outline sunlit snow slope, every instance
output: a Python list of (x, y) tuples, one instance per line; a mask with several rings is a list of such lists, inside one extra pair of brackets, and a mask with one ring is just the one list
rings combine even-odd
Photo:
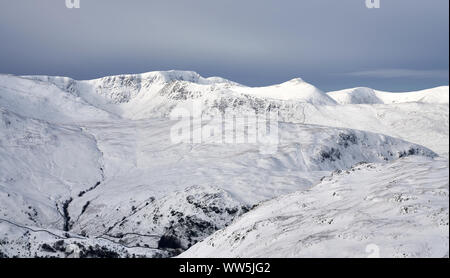
[(216, 233), (182, 254), (182, 257), (374, 257), (448, 257), (449, 247), (449, 213), (448, 206), (449, 190), (448, 161), (414, 157), (410, 157), (385, 165), (366, 163), (359, 164), (346, 171), (338, 171), (325, 178), (311, 189), (280, 197), (260, 205), (223, 230)]

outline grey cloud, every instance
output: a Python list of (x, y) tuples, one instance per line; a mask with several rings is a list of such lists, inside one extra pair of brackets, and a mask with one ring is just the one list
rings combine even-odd
[(362, 71), (346, 73), (345, 75), (351, 76), (362, 77), (385, 78), (400, 78), (404, 77), (423, 78), (446, 78), (449, 74), (449, 70), (422, 70), (400, 69), (377, 69), (379, 70)]
[(366, 9), (364, 0), (284, 0), (232, 0), (222, 1), (200, 0), (81, 0), (81, 9), (66, 9), (64, 0), (1, 0), (0, 5), (0, 72), (18, 74), (35, 74), (66, 75), (79, 79), (87, 79), (111, 74), (141, 72), (155, 70), (182, 69), (194, 70), (205, 76), (221, 76), (248, 85), (265, 85), (282, 82), (295, 77), (301, 77), (326, 90), (363, 85), (372, 85), (382, 89), (398, 88), (405, 90), (448, 84), (448, 78), (439, 74), (421, 81), (411, 80), (412, 76), (402, 75), (397, 79), (385, 79), (369, 80), (370, 75), (338, 75), (334, 73), (360, 72), (369, 69), (410, 69), (430, 71), (448, 70), (449, 31), (448, 26), (448, 0), (382, 0), (381, 9)]

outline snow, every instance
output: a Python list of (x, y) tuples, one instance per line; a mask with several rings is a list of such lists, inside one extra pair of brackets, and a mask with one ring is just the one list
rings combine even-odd
[[(22, 92), (4, 90), (0, 98), (2, 106), (12, 111), (16, 109), (25, 115), (55, 122), (101, 121), (118, 118), (136, 120), (159, 117), (167, 118), (174, 109), (181, 108), (192, 111), (192, 102), (201, 102), (203, 115), (218, 115), (228, 110), (239, 116), (257, 112), (278, 111), (280, 120), (285, 122), (302, 123), (356, 129), (380, 133), (426, 146), (443, 156), (448, 156), (448, 86), (444, 86), (410, 93), (387, 93), (365, 88), (350, 89), (326, 94), (300, 79), (296, 79), (277, 85), (258, 88), (247, 87), (221, 78), (204, 78), (194, 72), (170, 71), (107, 77), (89, 81), (78, 81), (62, 77), (27, 76), (27, 77), (1, 76), (6, 85), (10, 84), (11, 88), (22, 87), (25, 81), (32, 90), (32, 103), (28, 94), (24, 96)], [(18, 107), (17, 102), (23, 103)], [(29, 78), (35, 81), (30, 83)]]
[(347, 128), (370, 131), (385, 134), (394, 137), (399, 138), (425, 146), (431, 149), (442, 156), (448, 157), (449, 147), (449, 108), (448, 104), (434, 104), (410, 102), (410, 103), (388, 104), (376, 105), (360, 104), (325, 106), (305, 106), (302, 112), (303, 116), (302, 122), (304, 123)]
[(272, 86), (251, 88), (247, 87), (240, 87), (235, 89), (237, 92), (254, 96), (261, 98), (275, 99), (280, 100), (294, 100), (300, 102), (304, 102), (316, 105), (332, 105), (336, 102), (328, 96), (323, 92), (314, 86), (306, 82), (299, 78), (296, 78), (281, 84)]
[(383, 104), (384, 102), (377, 96), (376, 92), (372, 89), (363, 87), (348, 89), (344, 90), (331, 92), (327, 93), (333, 99), (340, 104)]
[(237, 220), (230, 226), (214, 234), (188, 250), (179, 257), (197, 257), (367, 257), (371, 255), (383, 257), (441, 257), (448, 256), (449, 244), (449, 213), (448, 206), (449, 190), (448, 161), (416, 157), (402, 158), (390, 164), (358, 164), (348, 171), (337, 171), (310, 189), (285, 196), (263, 203)]
[[(360, 162), (371, 163), (379, 170), (379, 176), (370, 174), (367, 178), (374, 190), (384, 186), (375, 182), (385, 175), (396, 173), (391, 166), (400, 163), (411, 186), (433, 187), (431, 180), (441, 183), (441, 171), (436, 179), (428, 177), (421, 165), (448, 169), (448, 86), (413, 93), (389, 93), (366, 89), (350, 89), (343, 93), (325, 93), (298, 78), (278, 85), (252, 88), (218, 77), (205, 78), (192, 71), (169, 71), (115, 76), (79, 81), (64, 77), (0, 75), (0, 241), (0, 256), (69, 256), (65, 250), (81, 249), (82, 256), (98, 256), (113, 251), (116, 256), (174, 256), (249, 213), (243, 214), (256, 205), (289, 194), (300, 194), (336, 171), (350, 169)], [(265, 152), (267, 147), (256, 143), (222, 144), (219, 135), (206, 138), (204, 144), (172, 143), (170, 136), (172, 127), (180, 122), (169, 117), (176, 108), (192, 111), (195, 103), (200, 104), (204, 127), (220, 130), (222, 124), (217, 116), (226, 112), (241, 118), (251, 113), (277, 112), (279, 117), (278, 143), (274, 152)], [(418, 256), (434, 256), (437, 252), (418, 252)], [(367, 177), (363, 175), (353, 177), (352, 184)], [(432, 237), (438, 233), (431, 229), (426, 231)], [(256, 131), (247, 129), (248, 138)], [(417, 182), (430, 179), (430, 185)], [(432, 205), (441, 204), (437, 196)], [(251, 256), (265, 256), (256, 252)]]
[(422, 103), (445, 104), (449, 103), (449, 86), (442, 86), (435, 88), (412, 92), (393, 93), (389, 92), (380, 91), (362, 87), (331, 92), (326, 93), (337, 102), (341, 104), (390, 104), (399, 103), (418, 102)]
[(71, 194), (85, 189), (100, 180), (102, 175), (101, 164), (102, 156), (96, 145), (94, 138), (77, 127), (70, 127), (58, 126), (40, 121), (26, 118), (0, 108), (0, 194), (0, 216), (15, 220), (23, 224), (41, 224), (45, 226), (55, 228), (63, 226), (63, 220), (61, 216), (63, 202), (67, 200)]
[(71, 83), (66, 78), (67, 84), (67, 89), (63, 91), (52, 83), (25, 78), (0, 74), (0, 107), (27, 117), (40, 119), (52, 122), (56, 121), (59, 122), (85, 121), (93, 119), (102, 120), (107, 120), (116, 117), (96, 106), (91, 105), (73, 91)]

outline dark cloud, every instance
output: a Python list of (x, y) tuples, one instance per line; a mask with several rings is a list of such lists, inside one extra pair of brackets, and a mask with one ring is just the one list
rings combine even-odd
[[(0, 8), (0, 72), (19, 74), (36, 74), (65, 75), (80, 79), (87, 79), (111, 74), (143, 72), (152, 70), (185, 69), (194, 70), (205, 76), (219, 75), (247, 85), (264, 85), (277, 83), (296, 77), (301, 77), (325, 90), (337, 89), (345, 87), (368, 86), (388, 90), (410, 90), (448, 84), (448, 77), (441, 73), (448, 72), (449, 49), (448, 0), (381, 0), (381, 9), (366, 9), (365, 0), (287, 0), (283, 1), (245, 0), (212, 1), (208, 0), (175, 1), (171, 0), (152, 1), (146, 0), (81, 0), (81, 9), (66, 9), (65, 0), (1, 0)], [(389, 72), (396, 75), (385, 78)]]

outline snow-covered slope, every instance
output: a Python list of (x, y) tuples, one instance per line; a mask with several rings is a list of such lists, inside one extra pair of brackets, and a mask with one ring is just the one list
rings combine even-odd
[(372, 89), (363, 87), (349, 89), (338, 91), (330, 92), (326, 93), (332, 98), (339, 104), (383, 104), (384, 102), (377, 96), (376, 92)]
[(309, 190), (304, 191), (281, 197), (262, 204), (239, 219), (225, 229), (214, 234), (181, 255), (183, 257), (365, 257), (369, 256), (392, 257), (448, 257), (449, 243), (449, 190), (448, 161), (416, 157), (409, 157), (387, 164), (359, 164), (347, 171), (337, 171)]
[(307, 103), (315, 105), (334, 105), (335, 101), (326, 94), (310, 84), (305, 82), (299, 78), (277, 85), (262, 87), (247, 87), (225, 79), (217, 77), (204, 78), (194, 72), (186, 71), (175, 71), (161, 72), (157, 71), (141, 74), (111, 76), (94, 80), (78, 81), (62, 77), (27, 76), (23, 78), (52, 84), (59, 89), (80, 97), (91, 105), (116, 114), (125, 118), (134, 119), (140, 119), (157, 116), (168, 116), (175, 107), (186, 107), (190, 105), (192, 100), (196, 100), (203, 104), (204, 112), (214, 114), (228, 109), (246, 112), (253, 111), (265, 111), (269, 108), (290, 111), (300, 103)]
[(299, 78), (295, 78), (282, 84), (264, 87), (242, 87), (236, 88), (236, 91), (241, 93), (255, 96), (261, 98), (269, 99), (288, 100), (293, 100), (301, 102), (304, 102), (316, 105), (331, 105), (336, 104), (334, 100), (314, 86), (306, 82)]
[[(54, 122), (95, 121), (116, 117), (133, 120), (160, 117), (168, 117), (174, 109), (181, 108), (193, 111), (193, 102), (200, 105), (203, 115), (218, 115), (226, 111), (238, 115), (245, 115), (252, 113), (278, 112), (281, 121), (300, 123), (306, 123), (363, 130), (380, 133), (399, 138), (426, 146), (441, 155), (448, 156), (449, 121), (448, 117), (449, 93), (448, 86), (407, 93), (391, 93), (378, 91), (368, 88), (349, 89), (325, 94), (315, 87), (298, 78), (278, 85), (257, 88), (247, 87), (219, 77), (204, 78), (194, 72), (184, 71), (170, 71), (106, 77), (88, 81), (78, 81), (62, 77), (30, 76), (20, 78), (11, 76), (2, 76), (0, 101), (4, 107), (23, 115), (28, 115)], [(38, 97), (39, 105), (24, 95), (24, 84), (33, 89), (31, 96)], [(76, 110), (84, 113), (72, 113)]]
[(77, 121), (79, 122), (93, 120), (107, 120), (116, 118), (116, 116), (90, 104), (74, 90), (76, 82), (68, 78), (63, 78), (64, 82), (67, 87), (63, 90), (51, 82), (47, 82), (14, 76), (0, 74), (0, 107), (27, 117), (41, 119), (52, 122), (72, 122)]
[(448, 157), (449, 147), (449, 108), (448, 104), (438, 104), (418, 103), (412, 102), (410, 103), (405, 103), (382, 105), (357, 104), (326, 106), (305, 106), (303, 110), (304, 118), (304, 123), (347, 128), (370, 131), (384, 134), (426, 146), (436, 152), (440, 155)]
[[(258, 144), (173, 144), (170, 140), (170, 130), (176, 121), (157, 119), (131, 123), (126, 121), (84, 124), (81, 128), (61, 127), (34, 120), (25, 120), (9, 112), (3, 112), (1, 157), (0, 188), (1, 219), (48, 229), (66, 230), (84, 237), (106, 238), (115, 243), (125, 243), (130, 247), (144, 247), (152, 250), (156, 248), (186, 248), (226, 225), (257, 202), (308, 188), (322, 177), (337, 169), (345, 169), (356, 163), (364, 161), (381, 163), (412, 155), (435, 156), (433, 152), (423, 147), (383, 135), (351, 130), (288, 123), (280, 124), (277, 151), (272, 154), (263, 154)], [(5, 142), (15, 142), (15, 147), (10, 146)], [(163, 244), (170, 235), (169, 245)], [(32, 143), (25, 145), (21, 140)], [(9, 251), (11, 246), (3, 245)]]
[[(381, 98), (380, 104), (366, 104), (365, 93), (346, 104), (300, 79), (295, 79), (279, 85), (257, 88), (247, 87), (219, 77), (204, 78), (194, 72), (171, 71), (106, 77), (94, 80), (79, 81), (64, 77), (0, 75), (0, 241), (0, 256), (68, 256), (66, 249), (81, 248), (78, 256), (171, 256), (177, 254), (216, 231), (225, 227), (257, 203), (309, 188), (334, 171), (347, 169), (360, 162), (375, 163), (385, 170), (385, 164), (408, 156), (433, 158), (448, 155), (448, 103), (428, 101), (397, 103)], [(203, 143), (174, 143), (171, 139), (172, 128), (181, 122), (168, 117), (174, 109), (184, 108), (191, 112), (198, 103), (203, 117), (202, 128), (208, 130), (234, 129), (243, 131), (248, 138), (256, 137), (256, 129), (230, 124), (231, 119), (209, 118), (224, 113), (238, 117), (276, 112), (279, 118), (276, 144), (223, 142), (221, 133), (203, 134)], [(428, 100), (428, 95), (419, 98)], [(197, 125), (192, 132), (199, 131)]]
[(447, 86), (438, 87), (414, 92), (393, 93), (374, 90), (369, 88), (362, 87), (330, 92), (326, 93), (337, 102), (341, 104), (386, 104), (403, 103), (414, 102), (438, 104), (449, 104), (449, 87)]
[(352, 128), (378, 132), (400, 138), (429, 147), (441, 155), (448, 157), (449, 123), (449, 86), (443, 86), (435, 88), (413, 92), (393, 93), (378, 91), (368, 88), (356, 88), (333, 92), (327, 94), (340, 104), (334, 107), (315, 107), (311, 109), (305, 109), (305, 122), (310, 123)]
[(36, 225), (62, 229), (65, 225), (63, 208), (73, 192), (78, 192), (90, 187), (102, 179), (102, 154), (98, 149), (94, 138), (90, 135), (85, 133), (78, 127), (68, 127), (58, 126), (37, 120), (25, 118), (0, 108), (0, 217), (17, 221), (23, 224)]

